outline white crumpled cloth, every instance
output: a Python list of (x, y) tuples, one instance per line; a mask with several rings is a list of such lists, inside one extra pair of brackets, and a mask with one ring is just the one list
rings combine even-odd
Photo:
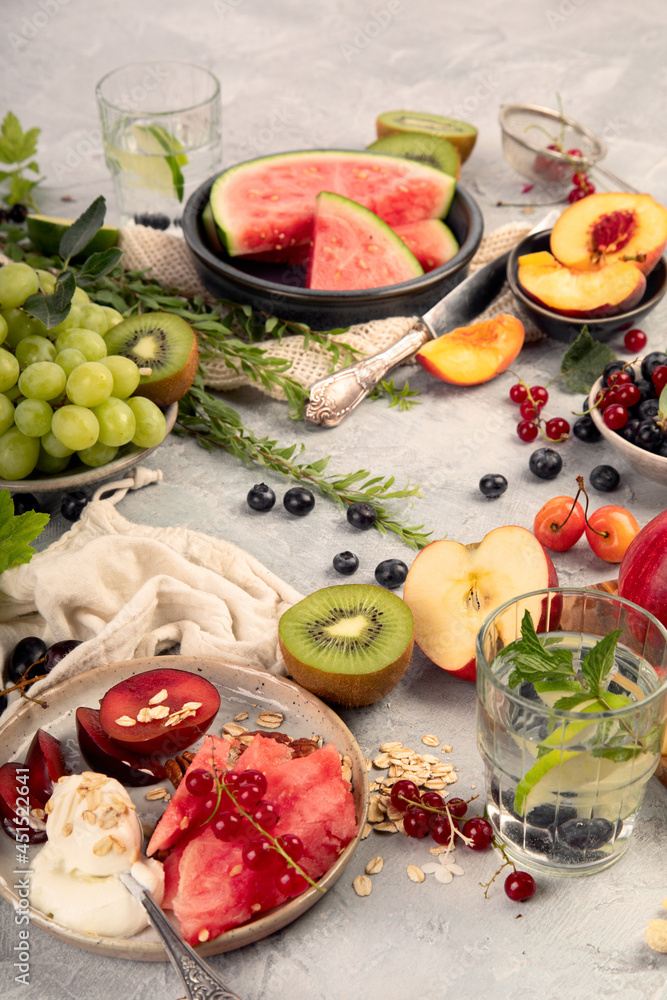
[[(278, 649), (278, 620), (284, 611), (303, 597), (252, 556), (230, 543), (189, 529), (132, 524), (113, 505), (121, 495), (117, 492), (113, 498), (94, 500), (83, 511), (80, 521), (44, 551), (35, 554), (28, 564), (17, 566), (0, 575), (0, 648), (3, 664), (19, 639), (27, 635), (41, 636), (47, 644), (69, 638), (84, 640), (46, 678), (29, 688), (32, 697), (70, 676), (105, 663), (153, 655), (179, 644), (181, 655), (215, 655), (232, 665), (248, 665), (275, 673), (286, 673)], [(3, 721), (19, 707), (21, 699), (13, 695)]]

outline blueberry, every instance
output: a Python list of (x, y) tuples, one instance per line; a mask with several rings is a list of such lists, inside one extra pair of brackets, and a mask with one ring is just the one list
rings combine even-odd
[(653, 419), (645, 419), (639, 426), (636, 433), (634, 443), (641, 448), (648, 451), (653, 451), (662, 445), (662, 433), (660, 429)]
[(523, 824), (510, 821), (503, 824), (502, 830), (503, 836), (522, 847), (539, 853), (549, 855), (553, 849), (553, 843), (552, 836), (549, 830), (540, 828), (525, 829)]
[(539, 478), (546, 480), (550, 480), (556, 477), (560, 472), (562, 468), (562, 459), (558, 453), (553, 449), (544, 447), (534, 451), (530, 457), (529, 464), (530, 471)]
[(405, 581), (408, 571), (407, 565), (399, 559), (394, 558), (382, 561), (376, 566), (374, 575), (378, 584), (388, 589), (394, 589), (400, 586)]
[(479, 484), (479, 488), (484, 496), (494, 499), (499, 497), (508, 489), (508, 483), (506, 478), (500, 474), (487, 474), (480, 479)]
[(377, 519), (377, 511), (372, 505), (364, 502), (355, 502), (348, 507), (347, 514), (347, 519), (350, 525), (361, 530), (368, 530), (374, 525)]
[(28, 210), (25, 205), (18, 203), (10, 208), (7, 214), (8, 220), (11, 222), (20, 224), (24, 222), (28, 214)]
[(34, 495), (29, 493), (23, 494), (13, 494), (12, 497), (14, 508), (14, 515), (20, 515), (27, 511), (34, 511), (39, 513), (43, 513), (44, 509)]
[(550, 803), (542, 803), (529, 811), (526, 816), (526, 821), (531, 825), (542, 828), (547, 828), (555, 823), (560, 824), (576, 819), (577, 815), (575, 807), (559, 804), (558, 807)]
[(499, 796), (499, 783), (497, 778), (493, 776), (491, 783), (491, 796), (496, 805), (500, 806), (512, 815), (517, 816), (514, 810), (515, 792), (511, 789), (504, 789)]
[(628, 421), (623, 428), (618, 431), (619, 435), (632, 444), (636, 443), (636, 436), (638, 429), (641, 424), (641, 420), (635, 417), (629, 420)]
[(170, 220), (165, 214), (159, 213), (142, 213), (134, 216), (134, 220), (136, 224), (160, 230), (166, 230), (170, 224)]
[(84, 508), (89, 503), (88, 496), (82, 491), (73, 491), (64, 495), (61, 502), (61, 513), (64, 518), (70, 522), (74, 522), (78, 521)]
[(584, 415), (575, 421), (572, 428), (573, 434), (580, 440), (586, 443), (594, 443), (600, 440), (601, 434), (590, 415)]
[(657, 398), (651, 398), (641, 402), (638, 407), (637, 415), (641, 420), (645, 420), (657, 416), (659, 409), (659, 402)]
[(558, 839), (572, 848), (581, 849), (595, 849), (600, 847), (610, 840), (614, 832), (614, 827), (610, 821), (601, 817), (595, 817), (589, 820), (583, 819), (572, 819), (560, 824), (556, 827)]
[(351, 575), (358, 569), (359, 563), (358, 557), (350, 551), (344, 551), (335, 555), (333, 559), (333, 566), (336, 571), (343, 575)]
[(601, 492), (610, 492), (614, 490), (619, 486), (621, 477), (618, 471), (613, 467), (609, 465), (601, 465), (594, 468), (589, 475), (589, 480), (594, 489)]
[(313, 493), (305, 487), (297, 486), (288, 490), (285, 494), (283, 500), (283, 504), (286, 510), (293, 515), (301, 517), (306, 515), (313, 509), (315, 501)]
[(641, 363), (641, 374), (644, 379), (649, 380), (654, 369), (661, 365), (667, 365), (667, 353), (660, 351), (654, 351), (645, 356)]
[(653, 381), (641, 378), (637, 380), (636, 385), (640, 392), (640, 403), (648, 399), (656, 398), (656, 390)]
[(253, 486), (247, 495), (247, 503), (250, 508), (256, 511), (266, 511), (271, 509), (274, 505), (276, 500), (276, 496), (273, 490), (265, 484), (261, 483)]

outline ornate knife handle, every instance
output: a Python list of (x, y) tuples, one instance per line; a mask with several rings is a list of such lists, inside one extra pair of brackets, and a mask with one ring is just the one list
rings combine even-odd
[(433, 333), (421, 319), (402, 338), (379, 354), (361, 360), (346, 368), (313, 383), (309, 391), (309, 400), (305, 412), (305, 421), (327, 427), (336, 426), (356, 407), (388, 372), (434, 337)]

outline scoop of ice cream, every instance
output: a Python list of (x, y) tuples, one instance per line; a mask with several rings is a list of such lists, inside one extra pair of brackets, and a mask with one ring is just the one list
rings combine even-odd
[(49, 844), (59, 852), (64, 872), (78, 871), (93, 876), (106, 876), (128, 870), (141, 856), (141, 829), (135, 813), (135, 807), (125, 789), (117, 780), (94, 772), (87, 771), (82, 774), (61, 778), (54, 788), (52, 796), (46, 806), (47, 817), (47, 833)]

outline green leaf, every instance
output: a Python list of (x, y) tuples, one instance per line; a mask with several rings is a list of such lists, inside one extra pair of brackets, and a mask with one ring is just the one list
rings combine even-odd
[(64, 320), (69, 313), (71, 303), (76, 287), (74, 275), (69, 269), (58, 276), (53, 293), (46, 295), (42, 293), (33, 294), (24, 302), (23, 309), (31, 315), (43, 322), (49, 330)]
[(29, 511), (17, 516), (14, 513), (14, 507), (9, 490), (3, 488), (0, 492), (0, 573), (13, 566), (29, 562), (35, 552), (30, 544), (42, 531), (50, 519), (48, 514)]
[(66, 265), (70, 258), (84, 249), (103, 224), (106, 211), (106, 203), (103, 196), (99, 196), (77, 219), (64, 233), (61, 239), (59, 250), (60, 256)]
[(582, 678), (589, 691), (598, 698), (605, 692), (610, 677), (614, 669), (614, 658), (618, 641), (624, 629), (617, 629), (598, 641), (588, 652), (582, 662), (581, 670)]
[(0, 132), (0, 161), (10, 164), (18, 163), (24, 158), (21, 154), (24, 143), (24, 137), (22, 129), (16, 116), (12, 112), (8, 112), (3, 120)]
[(553, 707), (558, 710), (571, 711), (576, 711), (578, 707), (585, 703), (590, 703), (591, 699), (591, 694), (580, 691), (579, 692), (560, 698), (555, 702)]
[(10, 196), (6, 199), (8, 204), (12, 205), (24, 202), (32, 203), (32, 199), (29, 194), (38, 182), (22, 177), (20, 173), (16, 172), (12, 174), (10, 182)]
[(599, 747), (592, 750), (591, 753), (593, 757), (608, 759), (613, 762), (620, 763), (631, 759), (646, 751), (640, 746), (633, 744), (633, 745), (613, 747)]
[(572, 679), (574, 671), (572, 651), (560, 648), (547, 649), (536, 633), (530, 612), (526, 609), (521, 625), (521, 638), (507, 645), (501, 652), (503, 659), (509, 658), (513, 668), (507, 682), (512, 689), (525, 681), (531, 682), (549, 680)]
[(573, 393), (582, 393), (589, 392), (595, 381), (599, 378), (608, 362), (616, 359), (614, 352), (604, 343), (594, 340), (589, 331), (587, 326), (583, 326), (578, 337), (565, 353), (562, 360), (560, 370), (563, 377), (563, 383), (566, 389)]
[(171, 172), (175, 192), (179, 202), (183, 200), (184, 190), (184, 179), (181, 166), (187, 164), (187, 155), (179, 153), (180, 143), (159, 126), (149, 126), (148, 131), (154, 136), (166, 153), (164, 159)]
[(119, 248), (111, 247), (104, 251), (97, 252), (88, 257), (79, 271), (78, 270), (76, 281), (79, 286), (84, 287), (92, 284), (101, 277), (111, 271), (118, 263), (122, 256), (122, 252)]

